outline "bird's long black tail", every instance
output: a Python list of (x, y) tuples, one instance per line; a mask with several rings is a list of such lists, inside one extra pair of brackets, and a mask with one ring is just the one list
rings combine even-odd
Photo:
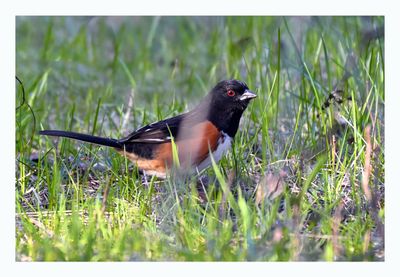
[(112, 147), (120, 149), (124, 147), (123, 144), (119, 143), (117, 139), (107, 138), (95, 136), (84, 134), (73, 132), (57, 130), (44, 130), (39, 132), (40, 135), (42, 135), (60, 137), (64, 137), (78, 140), (96, 144), (101, 145)]

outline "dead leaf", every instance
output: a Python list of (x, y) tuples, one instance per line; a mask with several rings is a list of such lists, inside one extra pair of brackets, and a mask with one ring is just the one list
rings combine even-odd
[(287, 175), (286, 171), (282, 171), (278, 174), (268, 173), (261, 181), (258, 185), (257, 189), (256, 198), (256, 204), (258, 204), (266, 198), (270, 200), (272, 200), (276, 198), (280, 195), (281, 195), (284, 189), (285, 184), (284, 179)]

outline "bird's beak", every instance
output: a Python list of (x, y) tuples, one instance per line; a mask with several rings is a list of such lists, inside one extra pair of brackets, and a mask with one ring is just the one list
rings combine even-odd
[(253, 92), (249, 90), (245, 90), (245, 92), (241, 95), (242, 96), (238, 99), (242, 101), (247, 99), (251, 99), (257, 97), (257, 95), (253, 93)]

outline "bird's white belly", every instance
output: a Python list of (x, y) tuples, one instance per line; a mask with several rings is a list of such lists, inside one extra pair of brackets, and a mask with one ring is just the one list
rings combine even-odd
[[(219, 139), (217, 148), (212, 152), (213, 158), (217, 164), (222, 157), (231, 147), (232, 142), (232, 138), (226, 134), (227, 133), (222, 132), (222, 136)], [(207, 158), (200, 163), (196, 168), (200, 171), (206, 168), (212, 164), (210, 155)]]

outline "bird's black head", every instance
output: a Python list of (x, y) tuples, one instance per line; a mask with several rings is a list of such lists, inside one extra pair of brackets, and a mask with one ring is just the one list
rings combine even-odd
[(207, 106), (209, 106), (208, 119), (214, 123), (217, 127), (228, 134), (232, 137), (236, 134), (240, 119), (242, 114), (248, 105), (251, 99), (255, 98), (256, 96), (248, 87), (244, 82), (237, 80), (225, 80), (219, 82), (209, 93), (206, 98)]
[(219, 82), (211, 91), (210, 93), (212, 105), (216, 105), (216, 108), (225, 109), (239, 110), (244, 111), (252, 98), (255, 98), (256, 96), (253, 92), (249, 90), (248, 86), (244, 82), (237, 80), (225, 80)]

